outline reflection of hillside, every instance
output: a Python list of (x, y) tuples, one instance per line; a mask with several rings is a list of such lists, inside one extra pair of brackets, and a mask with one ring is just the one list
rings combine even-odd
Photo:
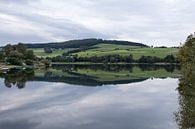
[[(92, 86), (99, 86), (109, 84), (123, 84), (127, 83), (138, 82), (146, 80), (147, 78), (134, 79), (126, 80), (122, 80), (122, 77), (121, 80), (117, 80), (109, 81), (111, 80), (105, 81), (100, 81), (96, 80), (96, 78), (90, 76), (86, 76), (81, 74), (79, 75), (80, 74), (75, 75), (74, 73), (74, 76), (63, 76), (53, 75), (45, 77), (37, 76), (34, 77), (34, 80), (39, 81), (56, 82), (62, 82), (66, 83), (79, 85)], [(72, 74), (70, 73), (69, 73), (70, 75)]]
[(4, 83), (6, 87), (18, 86), (16, 87), (21, 88), (25, 87), (25, 83), (28, 81), (33, 81), (54, 82), (59, 82), (73, 84), (77, 85), (94, 86), (98, 86), (110, 84), (123, 84), (143, 81), (149, 78), (157, 78), (176, 77), (178, 76), (179, 70), (174, 66), (161, 66), (148, 66), (143, 65), (143, 66), (121, 65), (56, 65), (51, 68), (46, 70), (44, 70), (46, 69), (33, 71), (34, 70), (13, 70), (6, 74), (4, 74), (0, 75), (1, 77), (5, 79)]
[(122, 84), (135, 82), (139, 82), (145, 80), (149, 78), (153, 78), (153, 77), (157, 78), (176, 77), (179, 73), (177, 68), (171, 66), (171, 72), (167, 71), (164, 67), (165, 66), (147, 66), (137, 67), (139, 66), (134, 67), (130, 65), (56, 65), (52, 67), (54, 68), (47, 71), (38, 71), (34, 72), (36, 73), (34, 80), (40, 81), (59, 82), (82, 85), (95, 86), (107, 84)]

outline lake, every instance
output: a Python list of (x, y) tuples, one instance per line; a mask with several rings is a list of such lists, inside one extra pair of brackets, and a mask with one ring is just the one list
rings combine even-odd
[(181, 127), (182, 116), (180, 115), (181, 105), (181, 96), (177, 90), (179, 82), (180, 71), (177, 66), (163, 66), (145, 65), (141, 66), (121, 65), (55, 65), (51, 68), (46, 70), (39, 69), (34, 71), (11, 71), (6, 74), (2, 74), (0, 80), (0, 129), (74, 129), (177, 129)]

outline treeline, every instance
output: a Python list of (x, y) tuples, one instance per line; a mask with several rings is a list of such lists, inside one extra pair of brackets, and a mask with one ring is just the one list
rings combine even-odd
[(20, 43), (16, 45), (10, 45), (10, 44), (5, 46), (1, 51), (0, 58), (2, 60), (8, 64), (15, 65), (22, 65), (24, 64), (29, 65), (33, 65), (33, 61), (35, 58), (34, 52), (31, 50), (27, 50), (27, 48), (22, 44)]
[(36, 43), (30, 44), (24, 44), (29, 48), (53, 48), (57, 49), (72, 48), (86, 48), (99, 44), (103, 43), (106, 44), (111, 44), (126, 45), (133, 46), (148, 47), (147, 45), (140, 43), (125, 41), (109, 40), (97, 39), (93, 39), (93, 38), (91, 39), (87, 39), (77, 40), (73, 40), (62, 42), (45, 43), (40, 43), (34, 44)]
[(50, 61), (44, 58), (40, 58), (35, 55), (33, 51), (34, 50), (28, 50), (26, 46), (24, 44), (20, 43), (16, 44), (18, 45), (11, 45), (9, 44), (4, 47), (0, 50), (0, 60), (1, 64), (2, 62), (9, 65), (12, 65), (27, 66), (25, 65), (30, 66), (34, 66), (36, 63), (36, 66), (41, 67), (46, 67), (46, 68), (50, 66)]
[(95, 47), (91, 46), (93, 47), (80, 48), (73, 50), (68, 51), (63, 53), (63, 56), (67, 56), (74, 53), (78, 53), (79, 52), (88, 50), (97, 48), (99, 47)]
[(155, 71), (160, 69), (164, 69), (168, 72), (174, 72), (174, 70), (178, 70), (181, 68), (177, 65), (163, 65), (147, 64), (140, 64), (136, 65), (128, 64), (102, 64), (95, 64), (97, 65), (90, 64), (86, 65), (88, 64), (83, 65), (81, 64), (54, 64), (53, 63), (52, 68), (59, 70), (63, 70), (63, 72), (66, 72), (77, 71), (81, 69), (83, 69), (88, 70), (88, 69), (96, 71), (100, 70), (108, 72), (117, 72), (126, 71), (133, 72), (133, 67), (137, 67), (140, 68), (141, 71)]
[(182, 75), (179, 80), (179, 85), (178, 89), (179, 93), (179, 101), (180, 107), (177, 109), (179, 109), (176, 115), (176, 119), (180, 129), (194, 129), (195, 127), (195, 35), (191, 34), (192, 35), (188, 36), (186, 41), (184, 45), (180, 48), (179, 52), (179, 56), (178, 56), (181, 63), (181, 75)]
[(122, 62), (127, 63), (179, 63), (178, 59), (172, 55), (168, 55), (164, 58), (161, 58), (153, 56), (142, 56), (138, 59), (135, 60), (131, 54), (127, 56), (124, 56), (116, 54), (114, 55), (97, 56), (85, 57), (78, 57), (77, 55), (65, 56), (59, 56), (51, 58), (47, 58), (47, 59), (52, 61), (53, 62), (84, 62), (101, 63), (124, 63)]

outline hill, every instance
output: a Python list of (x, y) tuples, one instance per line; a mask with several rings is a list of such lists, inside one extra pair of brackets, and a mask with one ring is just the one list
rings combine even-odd
[[(178, 50), (177, 48), (151, 48), (148, 46), (144, 44), (140, 43), (126, 41), (108, 40), (99, 39), (95, 39), (91, 38), (93, 39), (72, 40), (63, 42), (41, 43), (33, 43), (35, 44), (29, 43), (25, 43), (25, 44), (28, 48), (33, 50), (37, 56), (42, 57), (53, 57), (64, 54), (65, 53), (69, 55), (77, 55), (80, 57), (86, 57), (95, 56), (93, 55), (101, 56), (117, 54), (126, 56), (127, 55), (132, 54), (135, 59), (139, 59), (142, 55), (149, 56), (156, 56), (162, 58), (170, 54), (176, 55), (176, 54)], [(50, 48), (54, 49), (52, 53), (46, 53), (44, 52), (44, 48)]]
[(171, 54), (175, 56), (177, 55), (178, 49), (179, 48), (155, 48), (145, 47), (135, 46), (125, 45), (109, 44), (99, 43), (99, 44), (84, 48), (70, 48), (58, 49), (52, 48), (53, 52), (51, 53), (46, 53), (44, 50), (44, 48), (29, 48), (34, 51), (35, 55), (39, 57), (55, 57), (63, 54), (66, 53), (66, 55), (76, 55), (79, 57), (86, 57), (99, 56), (113, 55), (118, 54), (123, 56), (127, 56), (130, 54), (132, 54), (134, 59), (138, 59), (142, 56), (155, 56), (160, 58), (164, 58), (166, 56)]
[(147, 45), (140, 43), (125, 41), (110, 40), (96, 39), (84, 39), (80, 40), (73, 40), (62, 42), (43, 43), (24, 43), (27, 47), (28, 48), (46, 48), (46, 47), (58, 49), (71, 48), (84, 48), (93, 46), (99, 44), (109, 44), (120, 45), (137, 46), (144, 47), (148, 47)]
[(111, 55), (118, 54), (124, 56), (129, 56), (127, 55), (132, 54), (134, 59), (138, 59), (142, 56), (155, 56), (161, 58), (163, 58), (168, 55), (172, 55), (176, 56), (177, 54), (178, 49), (176, 48), (154, 48), (146, 47), (134, 46), (120, 45), (102, 44), (97, 44), (99, 45), (95, 45), (94, 48), (89, 49), (78, 52), (73, 53), (73, 55), (77, 55), (79, 57), (85, 57), (100, 56)]
[[(82, 40), (72, 40), (64, 42), (48, 43), (23, 44), (27, 47), (28, 50), (32, 50), (35, 52), (34, 53), (31, 51), (35, 56), (40, 57), (46, 58), (51, 61), (54, 62), (93, 62), (98, 63), (96, 62), (103, 63), (113, 62), (117, 63), (121, 62), (132, 63), (166, 63), (177, 63), (178, 61), (176, 57), (178, 50), (178, 48), (174, 48), (160, 47), (156, 48), (150, 47), (141, 43), (137, 43), (125, 41), (108, 40), (96, 39), (84, 39)], [(9, 45), (5, 47), (5, 48), (9, 48)]]

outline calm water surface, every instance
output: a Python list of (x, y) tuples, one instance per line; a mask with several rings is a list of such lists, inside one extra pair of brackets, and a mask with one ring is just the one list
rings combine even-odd
[(25, 87), (20, 89), (16, 86), (9, 88), (5, 86), (5, 78), (0, 78), (0, 129), (74, 129), (179, 129), (175, 119), (175, 114), (178, 110), (179, 106), (177, 88), (179, 83), (178, 78), (166, 77), (160, 78), (154, 77), (156, 78), (149, 78), (136, 82), (130, 82), (114, 84), (105, 84), (97, 86), (88, 86), (70, 83), (60, 82), (40, 81), (34, 79), (26, 81)]

